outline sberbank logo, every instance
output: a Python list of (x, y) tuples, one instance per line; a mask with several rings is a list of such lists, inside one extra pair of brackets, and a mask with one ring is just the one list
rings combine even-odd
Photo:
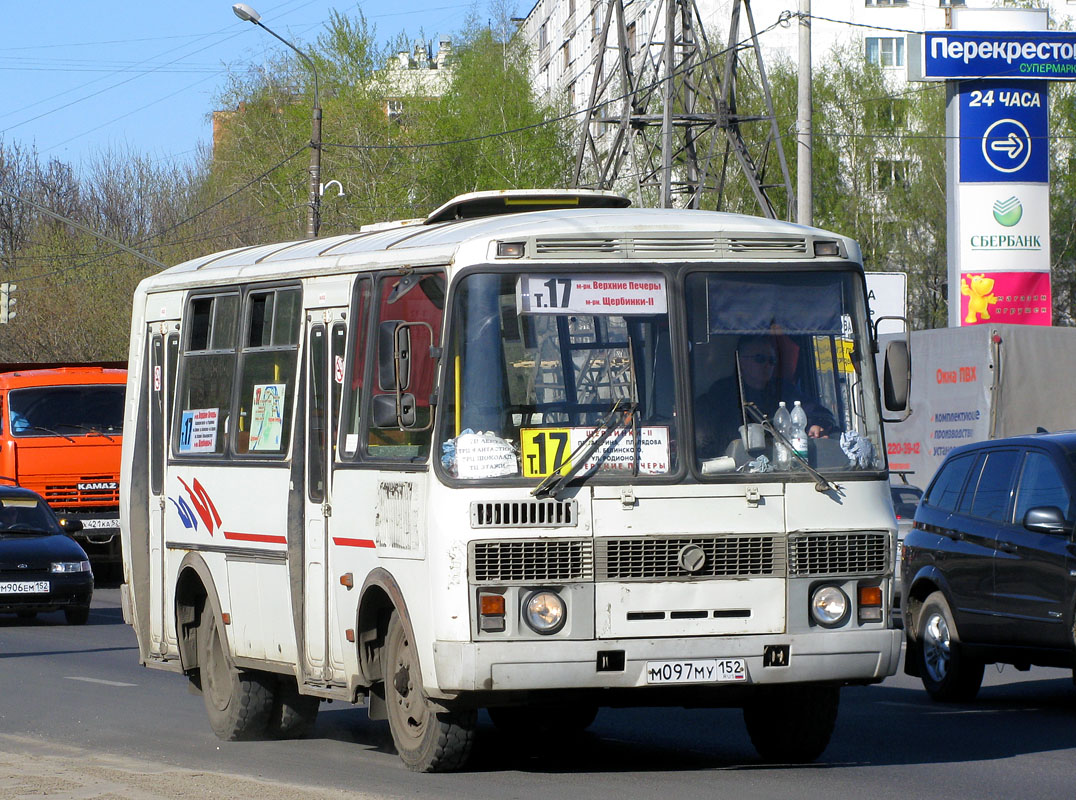
[(1017, 197), (1013, 196), (1006, 200), (1000, 200), (994, 203), (993, 208), (993, 215), (996, 221), (1001, 225), (1007, 227), (1015, 226), (1021, 219), (1023, 210), (1020, 202)]

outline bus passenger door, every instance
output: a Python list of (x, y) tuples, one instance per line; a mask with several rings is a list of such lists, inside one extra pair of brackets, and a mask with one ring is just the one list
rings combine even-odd
[(310, 679), (326, 682), (342, 682), (345, 678), (341, 643), (333, 638), (329, 529), (332, 512), (332, 470), (335, 457), (336, 428), (344, 377), (347, 334), (344, 308), (316, 310), (308, 323), (307, 338), (306, 491), (304, 582), (304, 646), (305, 672)]
[(150, 325), (147, 334), (149, 349), (145, 379), (149, 401), (149, 557), (151, 654), (165, 655), (177, 649), (174, 631), (169, 631), (169, 610), (172, 606), (170, 598), (166, 596), (164, 581), (166, 552), (164, 526), (167, 504), (165, 493), (165, 472), (170, 434), (172, 398), (179, 348), (178, 322), (155, 322)]

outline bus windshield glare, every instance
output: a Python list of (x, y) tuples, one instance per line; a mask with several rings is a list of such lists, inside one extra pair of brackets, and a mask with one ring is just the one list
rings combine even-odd
[[(704, 479), (763, 472), (806, 475), (803, 461), (816, 470), (874, 470), (882, 468), (878, 413), (872, 402), (875, 379), (865, 356), (870, 352), (860, 284), (854, 273), (830, 271), (733, 272), (701, 269), (687, 275), (681, 301), (671, 280), (659, 272), (472, 274), (462, 279), (455, 297), (440, 445), (441, 463), (450, 476), (463, 479), (523, 478), (538, 481), (556, 474), (599, 478), (604, 475), (661, 476), (677, 472), (690, 447), (696, 468)], [(777, 458), (782, 443), (771, 425), (780, 400), (792, 411), (797, 400), (807, 415), (802, 460)], [(690, 412), (678, 406), (676, 363), (686, 364)], [(669, 314), (678, 305), (688, 336), (673, 333)]]

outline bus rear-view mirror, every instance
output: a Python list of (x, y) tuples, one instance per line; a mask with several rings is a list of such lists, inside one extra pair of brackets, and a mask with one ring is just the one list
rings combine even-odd
[[(416, 404), (414, 395), (409, 393), (402, 393), (397, 395), (378, 395), (373, 398), (372, 412), (373, 424), (376, 428), (414, 428), (417, 421)], [(399, 398), (399, 407), (397, 407), (397, 398)]]
[(380, 323), (378, 338), (378, 376), (379, 386), (382, 391), (406, 390), (410, 386), (411, 355), (410, 329), (400, 320), (387, 320)]

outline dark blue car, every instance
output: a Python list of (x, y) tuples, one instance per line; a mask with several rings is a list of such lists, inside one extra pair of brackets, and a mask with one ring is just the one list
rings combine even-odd
[(93, 588), (93, 576), (87, 555), (78, 543), (68, 535), (81, 530), (81, 522), (74, 519), (60, 519), (37, 493), (20, 487), (0, 486), (0, 613), (14, 613), (25, 619), (33, 618), (37, 613), (63, 610), (68, 624), (84, 624), (88, 618)]
[(979, 691), (985, 663), (1007, 663), (1024, 670), (1032, 665), (1070, 667), (1076, 664), (1073, 609), (1076, 604), (1076, 543), (1074, 537), (1076, 482), (1076, 432), (1004, 438), (957, 448), (946, 457), (918, 506), (913, 527), (905, 537), (901, 562), (907, 646), (904, 671), (920, 677), (929, 694), (936, 700), (969, 700)]

